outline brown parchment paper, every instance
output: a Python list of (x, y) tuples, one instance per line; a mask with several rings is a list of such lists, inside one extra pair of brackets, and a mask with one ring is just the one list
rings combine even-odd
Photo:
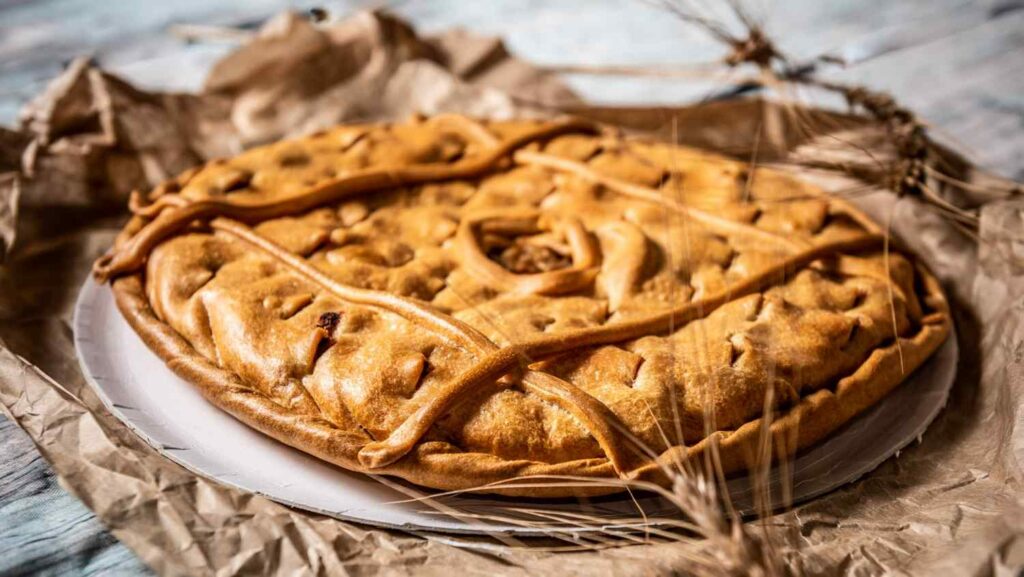
[[(92, 261), (112, 242), (129, 190), (149, 186), (203, 160), (236, 153), (244, 147), (338, 123), (452, 110), (480, 116), (543, 115), (561, 109), (662, 137), (677, 132), (681, 141), (748, 157), (757, 139), (766, 159), (784, 160), (811, 150), (779, 105), (755, 99), (677, 108), (592, 108), (579, 101), (561, 82), (508, 55), (499, 41), (458, 31), (431, 38), (420, 37), (406, 23), (378, 14), (362, 13), (336, 24), (320, 27), (287, 13), (268, 22), (256, 37), (214, 67), (200, 95), (143, 92), (80, 59), (25, 109), (18, 129), (0, 129), (0, 240), (6, 260), (0, 269), (0, 407), (30, 435), (65, 487), (90, 507), (111, 531), (159, 573), (170, 575), (290, 574), (375, 575), (439, 574), (532, 575), (685, 574), (689, 544), (640, 545), (600, 551), (552, 554), (535, 547), (464, 549), (438, 539), (364, 527), (294, 510), (194, 475), (159, 455), (105, 411), (79, 371), (69, 327), (75, 297)], [(971, 241), (925, 204), (879, 190), (856, 201), (883, 222), (891, 216), (894, 236), (927, 261), (953, 297), (962, 353), (956, 384), (948, 407), (917, 444), (857, 483), (770, 519), (768, 525), (790, 539), (784, 554), (807, 574), (1013, 575), (1024, 563), (1024, 403), (1024, 200), (1012, 193), (955, 199), (981, 208), (980, 242)], [(872, 126), (850, 117), (812, 110), (846, 138), (871, 140)], [(989, 179), (947, 151), (969, 181)]]

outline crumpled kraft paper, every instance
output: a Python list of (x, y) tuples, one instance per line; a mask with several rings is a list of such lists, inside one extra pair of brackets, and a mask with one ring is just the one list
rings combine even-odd
[[(447, 540), (363, 527), (291, 509), (196, 476), (159, 455), (106, 412), (79, 371), (69, 327), (75, 297), (93, 259), (108, 247), (118, 227), (127, 195), (207, 159), (233, 154), (248, 146), (342, 122), (394, 118), (416, 112), (458, 111), (481, 116), (542, 115), (562, 109), (652, 135), (717, 149), (746, 159), (758, 145), (765, 160), (785, 160), (814, 150), (815, 143), (801, 138), (785, 108), (760, 100), (729, 101), (682, 108), (592, 108), (581, 102), (557, 80), (509, 56), (499, 41), (458, 31), (426, 39), (396, 18), (364, 12), (337, 24), (318, 27), (291, 13), (271, 20), (254, 39), (214, 67), (201, 95), (144, 93), (82, 60), (72, 63), (45, 93), (27, 106), (18, 130), (0, 129), (0, 237), (7, 259), (0, 269), (0, 407), (29, 434), (66, 487), (95, 512), (114, 534), (161, 574), (324, 574), (383, 575), (428, 574), (665, 574), (686, 572), (688, 552), (701, 543), (673, 543), (556, 554), (533, 547), (454, 548)], [(1024, 289), (1024, 198), (1011, 193), (956, 199), (981, 208), (980, 242), (971, 241), (925, 203), (879, 191), (856, 200), (883, 222), (891, 215), (894, 237), (928, 261), (953, 298), (962, 356), (950, 404), (919, 442), (860, 481), (769, 520), (770, 529), (788, 537), (787, 558), (810, 575), (920, 574), (1011, 575), (1024, 563)], [(877, 128), (853, 117), (809, 110), (846, 136), (877, 144)], [(947, 151), (971, 182), (987, 178)]]

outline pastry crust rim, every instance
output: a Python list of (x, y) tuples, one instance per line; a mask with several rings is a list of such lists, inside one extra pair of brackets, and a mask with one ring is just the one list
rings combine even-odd
[[(661, 466), (671, 467), (679, 458), (692, 459), (704, 455), (713, 444), (717, 445), (722, 471), (729, 473), (748, 468), (754, 461), (765, 417), (754, 418), (732, 431), (718, 431), (691, 447), (674, 447), (661, 454), (657, 463), (650, 463), (631, 472), (626, 480), (618, 477), (606, 456), (554, 463), (523, 460), (508, 460), (491, 454), (464, 452), (444, 442), (422, 442), (403, 458), (387, 466), (370, 469), (361, 465), (357, 455), (365, 442), (364, 436), (342, 430), (325, 421), (292, 413), (243, 382), (236, 374), (217, 366), (198, 353), (187, 340), (156, 316), (145, 294), (140, 272), (116, 279), (111, 286), (118, 309), (138, 336), (175, 374), (197, 387), (206, 400), (241, 422), (282, 443), (352, 472), (395, 476), (422, 487), (447, 491), (469, 491), (514, 496), (548, 498), (604, 495), (623, 491), (629, 482), (644, 481), (665, 485), (670, 481)], [(919, 261), (914, 266), (926, 293), (919, 295), (928, 310), (916, 334), (875, 350), (854, 372), (838, 380), (834, 387), (820, 389), (803, 397), (771, 420), (769, 429), (775, 444), (774, 458), (787, 458), (817, 443), (881, 400), (934, 354), (949, 335), (952, 325), (948, 302), (937, 280)]]

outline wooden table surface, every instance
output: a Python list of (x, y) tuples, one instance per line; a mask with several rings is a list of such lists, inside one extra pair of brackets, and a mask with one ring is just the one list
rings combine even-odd
[[(829, 75), (887, 90), (933, 124), (935, 131), (959, 145), (979, 164), (1018, 180), (1024, 180), (1024, 1), (971, 2), (944, 0), (821, 2), (817, 0), (749, 0), (743, 4), (763, 20), (784, 51), (799, 60), (828, 51), (855, 58), (867, 53), (877, 56)], [(252, 27), (289, 5), (301, 10), (317, 4), (340, 16), (363, 5), (358, 2), (285, 2), (277, 0), (177, 0), (173, 2), (69, 0), (0, 0), (0, 125), (16, 124), (18, 110), (75, 56), (92, 54), (101, 65), (148, 89), (197, 90), (211, 62), (232, 49), (231, 43), (187, 43), (169, 32), (172, 25), (197, 23)], [(411, 21), (423, 33), (457, 26), (504, 37), (513, 52), (530, 61), (547, 64), (675, 64), (708, 61), (722, 54), (718, 45), (650, 3), (637, 1), (597, 2), (587, 0), (472, 2), (444, 0), (394, 3), (393, 10)], [(0, 575), (42, 574), (142, 574), (150, 571), (107, 532), (87, 508), (63, 490), (24, 432), (0, 415)], [(709, 88), (680, 80), (571, 76), (568, 81), (581, 95), (593, 101), (623, 103), (684, 103), (702, 97)]]

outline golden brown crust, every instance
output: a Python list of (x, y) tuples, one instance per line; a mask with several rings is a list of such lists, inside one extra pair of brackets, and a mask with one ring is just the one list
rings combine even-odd
[[(120, 309), (149, 347), (221, 409), (274, 438), (350, 470), (389, 474), (438, 489), (464, 489), (534, 475), (664, 480), (658, 466), (637, 452), (630, 439), (638, 438), (670, 466), (678, 457), (671, 415), (677, 415), (689, 457), (717, 442), (726, 472), (752, 464), (765, 392), (772, 392), (781, 410), (770, 429), (789, 452), (812, 445), (884, 396), (933, 353), (951, 329), (946, 301), (933, 277), (896, 254), (884, 259), (867, 217), (829, 199), (791, 200), (814, 189), (773, 172), (758, 168), (750, 199), (736, 199), (737, 163), (694, 151), (581, 134), (530, 124), (485, 125), (458, 118), (440, 118), (421, 128), (394, 130), (437, 157), (439, 134), (461, 136), (458, 162), (476, 167), (471, 175), (422, 169), (451, 190), (419, 186), (380, 199), (287, 217), (261, 215), (255, 228), (223, 217), (226, 211), (202, 213), (214, 232), (182, 232), (196, 216), (174, 216), (191, 205), (286, 205), (285, 200), (345, 188), (345, 175), (302, 192), (243, 191), (243, 201), (222, 194), (259, 172), (237, 160), (190, 174), (170, 192), (132, 201), (137, 215), (127, 227), (110, 262), (148, 262), (148, 272), (119, 277), (112, 286)], [(547, 497), (614, 492), (616, 487), (551, 487), (498, 488), (491, 492)], [(324, 154), (307, 140), (248, 153), (257, 166), (293, 146), (308, 157)], [(179, 221), (142, 252), (138, 238), (162, 218)], [(473, 163), (497, 145), (533, 132), (483, 168)], [(328, 132), (339, 140), (377, 138), (378, 129), (363, 127)], [(649, 207), (686, 219), (677, 229), (651, 230), (662, 216)], [(379, 166), (419, 166), (420, 159), (390, 158)], [(705, 406), (714, 406), (715, 434), (707, 438)], [(425, 216), (458, 220), (453, 227), (440, 220), (410, 233)], [(684, 265), (665, 255), (682, 247), (690, 251)]]

